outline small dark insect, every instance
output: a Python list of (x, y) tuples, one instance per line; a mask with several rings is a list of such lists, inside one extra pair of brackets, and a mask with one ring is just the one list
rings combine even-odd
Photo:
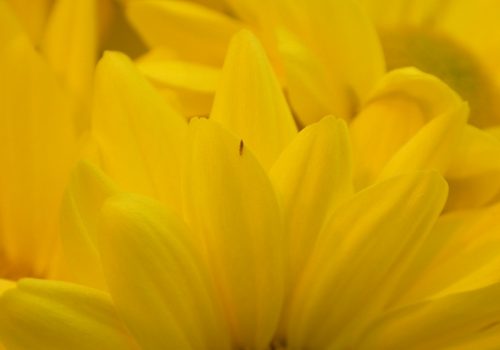
[(240, 140), (239, 149), (239, 155), (241, 156), (243, 152), (244, 147), (244, 143), (243, 140)]

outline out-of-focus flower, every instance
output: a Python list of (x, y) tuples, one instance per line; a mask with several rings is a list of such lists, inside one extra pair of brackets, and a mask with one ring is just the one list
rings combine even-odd
[(444, 0), (432, 1), (378, 0), (362, 0), (377, 26), (386, 59), (388, 69), (409, 66), (414, 66), (439, 77), (459, 93), (471, 106), (471, 122), (475, 125), (486, 127), (500, 124), (500, 74), (498, 63), (500, 56), (500, 39), (498, 35), (498, 17), (500, 13), (500, 4), (494, 0), (469, 1), (465, 0), (451, 1)]

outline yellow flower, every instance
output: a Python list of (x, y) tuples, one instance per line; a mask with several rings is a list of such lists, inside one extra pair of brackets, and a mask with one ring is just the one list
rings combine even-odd
[[(26, 280), (4, 293), (0, 301), (0, 336), (9, 348), (142, 349), (228, 349), (233, 348), (266, 349), (273, 342), (288, 349), (353, 347), (364, 349), (398, 349), (413, 346), (441, 348), (487, 339), (491, 332), (480, 332), (498, 320), (498, 286), (478, 284), (476, 271), (485, 265), (473, 259), (491, 243), (485, 240), (459, 260), (442, 241), (444, 232), (456, 239), (487, 231), (465, 225), (458, 230), (433, 225), (443, 206), (446, 196), (446, 183), (435, 173), (414, 172), (389, 179), (356, 194), (352, 192), (347, 130), (343, 122), (327, 118), (299, 133), (276, 163), (269, 178), (246, 145), (214, 122), (196, 119), (190, 125), (184, 188), (185, 213), (188, 226), (173, 212), (160, 203), (140, 196), (120, 193), (91, 167), (81, 164), (69, 189), (78, 208), (78, 226), (88, 229), (74, 233), (79, 252), (96, 254), (92, 263), (101, 268), (110, 295), (86, 287), (64, 283)], [(453, 273), (445, 282), (424, 283), (434, 279), (435, 266), (445, 266)], [(457, 264), (470, 263), (467, 273), (458, 273)], [(476, 224), (478, 217), (471, 217), (469, 223)]]
[(469, 1), (443, 1), (362, 0), (377, 25), (385, 55), (388, 69), (405, 66), (413, 66), (440, 77), (470, 103), (472, 112), (471, 123), (484, 127), (498, 125), (500, 121), (500, 74), (497, 63), (500, 52), (500, 40), (498, 36), (498, 14), (500, 10), (498, 1), (491, 0)]
[[(1, 262), (0, 278), (0, 339), (7, 349), (343, 349), (494, 349), (499, 342), (500, 308), (498, 210), (500, 140), (467, 123), (468, 109), (462, 98), (471, 99), (473, 118), (477, 118), (477, 95), (461, 91), (457, 82), (439, 70), (434, 73), (463, 93), (461, 97), (437, 77), (410, 67), (385, 72), (383, 51), (374, 28), (357, 2), (229, 1), (123, 1), (129, 17), (153, 50), (136, 65), (165, 96), (159, 95), (124, 54), (107, 52), (92, 75), (101, 40), (96, 1), (41, 1), (32, 13), (17, 0), (0, 1), (0, 74), (4, 80), (0, 103), (3, 109), (0, 132), (4, 144), (0, 156), (4, 169), (0, 176)], [(78, 164), (62, 200), (68, 174), (79, 152), (79, 139), (91, 124), (85, 157), (96, 165)], [(465, 75), (483, 86), (487, 112), (494, 110), (488, 84), (474, 67)], [(165, 97), (189, 116), (209, 113), (209, 119), (188, 120), (165, 102)], [(385, 32), (381, 31), (386, 57), (412, 59), (413, 55), (392, 55)], [(14, 8), (30, 37), (30, 42), (10, 12)], [(127, 33), (127, 24), (108, 27), (110, 33)], [(457, 54), (453, 45), (439, 54), (447, 60)], [(30, 279), (12, 282), (23, 277), (58, 278), (67, 282)], [(293, 114), (307, 127), (299, 131)], [(414, 66), (427, 70), (418, 56)], [(85, 110), (92, 103), (90, 124)], [(134, 43), (127, 52), (141, 49)], [(331, 113), (350, 122), (324, 115)], [(93, 100), (87, 99), (93, 84)], [(61, 231), (57, 221), (61, 209)]]
[(344, 121), (328, 116), (298, 132), (277, 80), (256, 38), (245, 30), (237, 34), (229, 51), (211, 118), (187, 120), (172, 110), (123, 54), (107, 52), (96, 69), (95, 90), (92, 112), (92, 139), (97, 149), (91, 157), (111, 179), (86, 162), (78, 165), (66, 193), (62, 215), (62, 238), (67, 279), (75, 283), (26, 279), (11, 287), (0, 296), (0, 340), (10, 349), (270, 349), (326, 349), (345, 348), (368, 349), (472, 349), (494, 347), (498, 343), (497, 326), (500, 315), (500, 289), (495, 273), (498, 269), (498, 207), (441, 215), (447, 196), (447, 184), (432, 168), (441, 169), (465, 124), (467, 110), (457, 96), (435, 78), (412, 70), (393, 73), (378, 89), (373, 101), (388, 99), (392, 90), (410, 92), (427, 103), (428, 113), (437, 115), (417, 132), (370, 185), (361, 191), (355, 190), (349, 130)]

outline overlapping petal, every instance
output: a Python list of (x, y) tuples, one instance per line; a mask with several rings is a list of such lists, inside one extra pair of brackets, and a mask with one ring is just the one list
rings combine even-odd
[(18, 350), (30, 349), (53, 350), (61, 350), (70, 348), (80, 350), (100, 349), (107, 350), (131, 350), (138, 349), (128, 334), (121, 321), (117, 317), (109, 297), (105, 293), (81, 286), (60, 282), (41, 281), (28, 279), (18, 283), (16, 288), (8, 289), (0, 298), (0, 339), (9, 349)]
[(289, 283), (294, 284), (310, 255), (322, 226), (333, 210), (353, 194), (352, 175), (352, 163), (348, 130), (344, 121), (330, 117), (326, 117), (321, 121), (303, 129), (281, 155), (270, 171), (270, 176), (280, 198), (284, 211), (286, 227), (286, 246), (289, 258)]
[(189, 225), (204, 248), (208, 264), (215, 279), (217, 291), (229, 322), (237, 346), (258, 349), (265, 348), (271, 339), (278, 321), (284, 294), (285, 266), (284, 232), (282, 215), (271, 183), (263, 169), (242, 140), (235, 137), (215, 122), (201, 119), (192, 121), (190, 149), (188, 156), (185, 183), (185, 195), (186, 215)]
[(298, 349), (305, 347), (323, 349), (354, 346), (366, 326), (376, 318), (393, 296), (398, 283), (398, 279), (402, 277), (418, 247), (426, 236), (443, 207), (446, 197), (446, 183), (435, 173), (414, 173), (393, 178), (362, 191), (334, 212), (323, 228), (303, 277), (299, 282), (288, 321), (287, 339), (289, 348)]
[(176, 349), (229, 349), (228, 333), (214, 296), (212, 282), (207, 269), (201, 259), (201, 245), (196, 244), (184, 223), (166, 210), (158, 203), (146, 198), (123, 194), (109, 198), (102, 209), (101, 229), (98, 241), (107, 283), (118, 311), (143, 349), (171, 348)]
[(297, 132), (294, 120), (278, 82), (267, 59), (265, 52), (256, 38), (248, 31), (240, 31), (233, 39), (228, 52), (210, 116), (212, 120), (219, 122), (232, 131), (239, 135), (261, 162), (265, 168), (270, 168), (283, 149), (291, 140)]
[(0, 95), (0, 136), (2, 143), (0, 150), (0, 161), (2, 165), (0, 176), (1, 248), (0, 274), (5, 277), (34, 276), (44, 276), (51, 273), (58, 247), (58, 219), (61, 197), (77, 152), (77, 136), (73, 105), (70, 97), (60, 86), (46, 63), (32, 47), (26, 37), (19, 35), (8, 42), (0, 51), (0, 73), (3, 82)]
[(168, 105), (138, 71), (127, 57), (119, 53), (107, 52), (97, 67), (93, 111), (93, 133), (99, 146), (103, 169), (125, 189), (156, 197), (172, 208), (181, 210), (180, 180), (181, 172), (180, 167), (184, 149), (187, 130), (187, 124), (183, 117), (173, 110)]

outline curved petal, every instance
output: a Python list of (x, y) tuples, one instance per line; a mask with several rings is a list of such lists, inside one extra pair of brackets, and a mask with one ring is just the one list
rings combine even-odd
[(297, 131), (295, 123), (277, 79), (269, 63), (264, 50), (255, 36), (247, 30), (243, 30), (234, 36), (225, 61), (221, 79), (216, 94), (210, 118), (222, 124), (242, 138), (247, 145), (255, 154), (265, 168), (270, 168), (283, 149), (295, 135)]
[(355, 112), (356, 102), (350, 92), (346, 90), (342, 82), (338, 79), (332, 79), (329, 75), (328, 66), (323, 63), (318, 55), (312, 50), (290, 33), (284, 30), (279, 30), (277, 34), (278, 49), (282, 57), (283, 67), (286, 77), (286, 92), (291, 106), (298, 120), (303, 125), (307, 125), (318, 121), (325, 116), (331, 114), (348, 120)]
[(200, 247), (195, 246), (190, 233), (181, 220), (153, 200), (133, 195), (121, 194), (108, 199), (102, 210), (99, 244), (106, 280), (118, 311), (144, 350), (169, 349), (229, 349), (228, 333), (214, 299), (213, 291), (206, 267), (200, 259)]
[(500, 142), (494, 135), (470, 125), (466, 125), (458, 142), (456, 151), (451, 159), (451, 163), (446, 172), (446, 176), (450, 186), (450, 197), (447, 206), (447, 210), (456, 210), (462, 208), (480, 207), (495, 201), (495, 196), (499, 196), (500, 188)]
[(500, 70), (497, 63), (500, 55), (500, 40), (497, 35), (490, 35), (498, 31), (498, 13), (500, 13), (500, 4), (494, 0), (480, 0), (472, 2), (465, 0), (458, 0), (447, 6), (446, 11), (442, 17), (437, 23), (439, 30), (448, 35), (460, 45), (471, 51), (471, 62), (477, 60), (480, 65), (477, 84), (466, 86), (464, 94), (470, 95), (472, 110), (475, 123), (481, 126), (499, 125), (500, 121)]
[(404, 349), (440, 349), (462, 344), (463, 340), (480, 339), (484, 336), (488, 336), (488, 330), (495, 329), (497, 333), (500, 320), (500, 284), (495, 284), (484, 288), (463, 293), (453, 294), (430, 300), (391, 312), (378, 321), (363, 338), (358, 348), (363, 349), (385, 349), (389, 350)]
[(392, 299), (400, 278), (404, 277), (405, 270), (442, 209), (446, 196), (446, 184), (437, 173), (412, 173), (391, 179), (360, 192), (338, 209), (324, 226), (303, 277), (298, 286), (290, 313), (287, 340), (291, 349), (314, 348), (348, 348), (353, 346), (364, 329), (383, 309), (386, 303)]
[(41, 43), (41, 49), (54, 71), (70, 90), (81, 98), (87, 97), (91, 85), (95, 64), (97, 59), (98, 41), (97, 0), (59, 0), (54, 3)]
[(10, 280), (2, 279), (0, 279), (0, 296), (6, 291), (16, 286), (16, 283)]
[(469, 110), (467, 104), (462, 104), (458, 109), (436, 118), (426, 125), (397, 152), (387, 163), (380, 173), (378, 180), (386, 179), (405, 172), (421, 170), (436, 170), (444, 174), (450, 163), (451, 158), (459, 141), (465, 125)]
[(78, 164), (71, 177), (63, 202), (61, 216), (61, 237), (63, 248), (62, 252), (64, 264), (63, 268), (68, 279), (83, 284), (101, 289), (106, 289), (100, 258), (96, 248), (97, 236), (97, 223), (102, 206), (106, 199), (117, 192), (116, 186), (95, 168), (90, 164), (82, 162)]
[(399, 149), (404, 145), (427, 123), (437, 117), (455, 110), (460, 107), (461, 103), (460, 97), (442, 81), (431, 75), (412, 68), (393, 70), (385, 75), (367, 98), (363, 108), (350, 125), (351, 136), (355, 161), (355, 181), (357, 188), (362, 188), (376, 179), (383, 168)]
[(209, 65), (179, 60), (171, 57), (173, 56), (163, 48), (157, 48), (152, 50), (137, 61), (137, 65), (139, 69), (160, 91), (164, 92), (163, 95), (171, 105), (179, 110), (186, 117), (193, 117), (208, 116), (212, 107), (215, 92), (221, 73), (221, 69)]
[(151, 47), (163, 46), (173, 49), (179, 58), (197, 62), (217, 65), (222, 64), (231, 36), (242, 28), (242, 24), (228, 16), (198, 4), (186, 1), (174, 1), (146, 0), (144, 1), (130, 1), (127, 5), (127, 14), (131, 22), (144, 39)]
[[(320, 57), (323, 63), (328, 70), (328, 79), (340, 81), (346, 95), (350, 97), (342, 101), (346, 106), (339, 107), (340, 110), (354, 112), (383, 74), (385, 70), (383, 53), (374, 28), (368, 17), (356, 1), (347, 0), (321, 1), (291, 1), (280, 0), (265, 2), (266, 9), (260, 12), (266, 25), (289, 31)], [(348, 118), (353, 115), (339, 115), (339, 117)]]
[(37, 45), (45, 29), (46, 24), (54, 0), (39, 0), (35, 1), (23, 0), (7, 0), (2, 3), (8, 3), (19, 19), (19, 21), (35, 46)]
[(136, 63), (138, 68), (144, 75), (157, 84), (162, 86), (187, 90), (201, 93), (214, 94), (217, 87), (220, 74), (220, 70), (211, 66), (165, 57), (161, 49), (156, 49), (141, 57)]
[(23, 6), (17, 6), (14, 4), (3, 0), (0, 4), (0, 50), (4, 47), (13, 39), (24, 35), (22, 25), (23, 19), (17, 17), (23, 17), (25, 16), (20, 16), (20, 12), (23, 12)]
[(46, 63), (31, 46), (27, 38), (20, 36), (0, 48), (0, 75), (2, 79), (0, 90), (0, 138), (2, 142), (0, 149), (0, 162), (2, 169), (0, 173), (0, 241), (0, 276), (18, 278), (22, 276), (44, 276), (48, 274), (58, 247), (58, 222), (59, 208), (63, 193), (77, 150), (77, 137), (71, 100), (61, 88)]
[(362, 2), (368, 10), (377, 25), (387, 62), (389, 68), (413, 66), (439, 76), (457, 91), (471, 105), (471, 123), (485, 127), (498, 124), (500, 120), (500, 71), (497, 64), (497, 58), (500, 53), (500, 40), (497, 35), (490, 35), (498, 30), (498, 23), (497, 19), (500, 7), (496, 0), (484, 0), (470, 1), (466, 0), (446, 1), (423, 0), (419, 1), (391, 0), (363, 0)]
[(500, 213), (500, 205), (497, 205), (479, 210), (459, 211), (443, 215), (439, 219), (415, 257), (411, 273), (413, 280), (408, 282), (409, 288), (404, 293), (400, 293), (401, 297), (399, 304), (407, 304), (439, 294), (448, 294), (478, 289), (499, 282), (500, 260), (498, 254), (500, 250), (500, 225), (497, 220)]
[(93, 132), (101, 150), (103, 169), (126, 190), (137, 192), (158, 198), (171, 208), (179, 210), (181, 206), (180, 181), (180, 166), (185, 146), (185, 136), (187, 132), (187, 124), (183, 117), (172, 111), (162, 98), (138, 71), (126, 56), (119, 53), (107, 52), (99, 63), (96, 73), (96, 82), (93, 115)]
[(199, 240), (205, 247), (205, 253), (235, 339), (236, 345), (243, 348), (262, 349), (267, 347), (276, 328), (284, 293), (285, 260), (283, 222), (276, 197), (269, 179), (254, 157), (242, 141), (233, 136), (216, 123), (210, 120), (198, 119), (191, 122), (191, 140), (186, 172), (185, 187), (185, 202), (188, 221)]
[(60, 282), (27, 279), (19, 281), (16, 288), (9, 289), (0, 296), (0, 339), (8, 349), (17, 350), (35, 349), (46, 350), (64, 350), (68, 349), (83, 350), (132, 350), (137, 348), (120, 321), (117, 317), (108, 295), (104, 293), (86, 287)]
[(338, 205), (350, 197), (353, 193), (349, 137), (346, 124), (342, 120), (331, 117), (327, 117), (319, 122), (303, 129), (282, 154), (270, 171), (270, 176), (279, 195), (284, 209), (289, 255), (289, 266), (290, 282), (294, 283), (306, 262), (317, 238), (321, 228), (329, 215)]

